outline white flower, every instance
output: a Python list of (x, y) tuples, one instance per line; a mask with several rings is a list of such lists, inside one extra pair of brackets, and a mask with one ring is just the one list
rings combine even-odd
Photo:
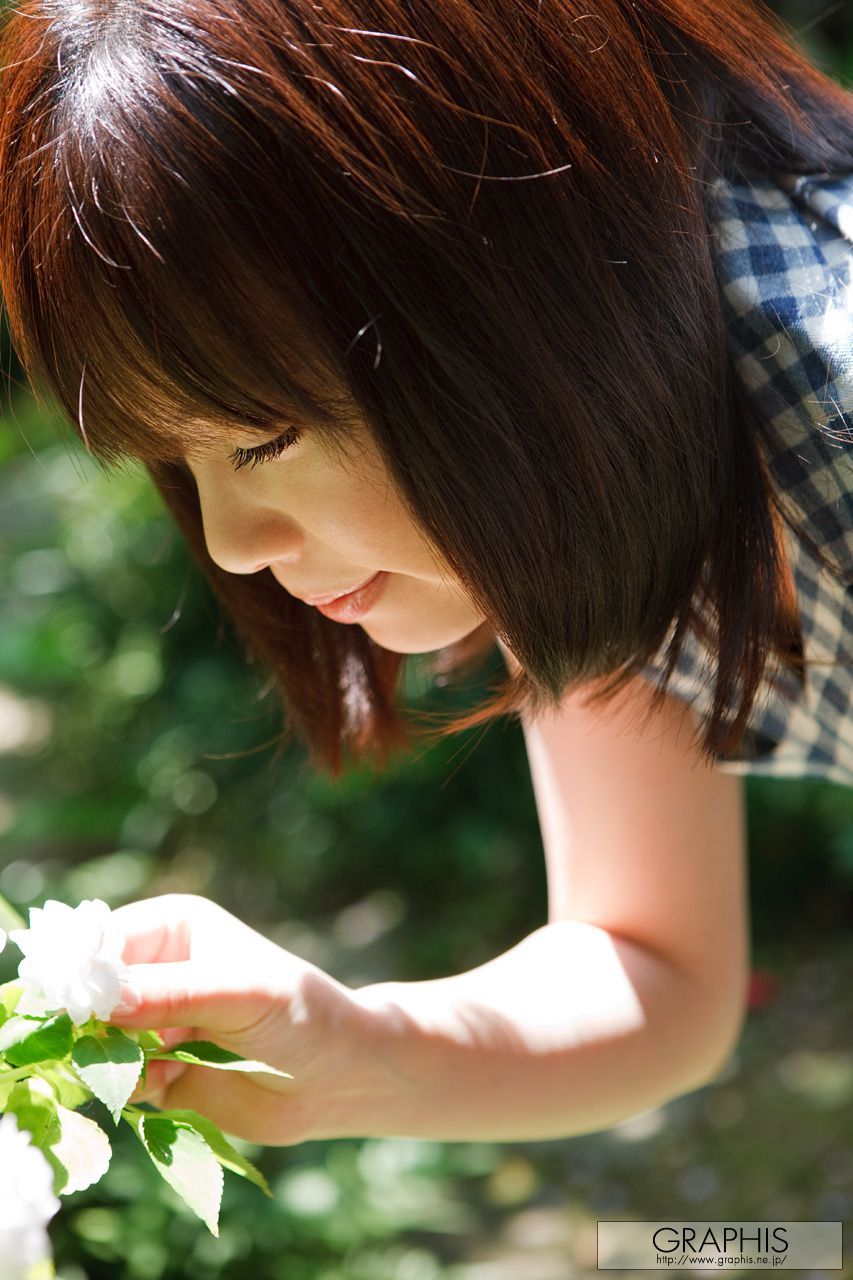
[(5, 947), (7, 939), (7, 935), (5, 931), (0, 927), (0, 954)]
[(60, 1202), (53, 1192), (53, 1170), (43, 1153), (33, 1145), (30, 1133), (19, 1129), (14, 1113), (0, 1115), (0, 1274), (4, 1280), (23, 1280), (32, 1266), (52, 1256), (46, 1224), (60, 1208)]
[(112, 923), (110, 908), (102, 900), (84, 900), (75, 909), (55, 900), (48, 900), (42, 908), (30, 908), (30, 927), (9, 932), (9, 937), (25, 954), (17, 973), (24, 984), (24, 991), (16, 1009), (17, 1013), (42, 1012), (65, 1008), (75, 1025), (82, 1025), (93, 1015), (107, 1021), (120, 998), (120, 982), (129, 978), (129, 971), (121, 956), (125, 940), (118, 927)]

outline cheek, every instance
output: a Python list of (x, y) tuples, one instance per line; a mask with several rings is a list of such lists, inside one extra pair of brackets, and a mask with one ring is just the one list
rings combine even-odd
[(437, 556), (413, 519), (375, 450), (369, 449), (352, 460), (351, 466), (326, 462), (305, 478), (306, 484), (299, 495), (304, 526), (351, 564), (435, 577)]
[(398, 509), (377, 508), (369, 503), (351, 503), (348, 508), (339, 508), (328, 530), (329, 536), (349, 559), (369, 567), (405, 569), (409, 564), (413, 567), (419, 564), (423, 554), (421, 541), (415, 528), (410, 522), (406, 513)]
[(314, 518), (322, 522), (328, 539), (349, 552), (353, 559), (357, 559), (357, 549), (369, 550), (385, 555), (409, 553), (421, 544), (421, 538), (405, 507), (388, 481), (383, 478), (357, 476), (351, 477), (336, 477), (336, 481), (314, 495)]

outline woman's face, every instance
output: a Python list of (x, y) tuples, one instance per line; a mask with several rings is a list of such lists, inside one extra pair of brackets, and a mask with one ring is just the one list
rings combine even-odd
[[(229, 573), (252, 574), (268, 567), (283, 589), (302, 599), (346, 592), (381, 570), (388, 574), (378, 600), (357, 622), (381, 647), (403, 654), (433, 651), (462, 639), (485, 621), (408, 513), (367, 428), (355, 426), (346, 459), (332, 458), (309, 427), (279, 455), (247, 461), (245, 452), (264, 444), (263, 438), (238, 428), (224, 440), (221, 449), (208, 447), (186, 460), (198, 488), (207, 548), (214, 562)], [(231, 454), (240, 449), (238, 470)]]

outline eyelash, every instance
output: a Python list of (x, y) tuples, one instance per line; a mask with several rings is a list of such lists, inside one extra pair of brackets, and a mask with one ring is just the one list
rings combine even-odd
[(252, 448), (237, 447), (228, 457), (236, 471), (249, 464), (253, 468), (257, 465), (270, 461), (278, 457), (288, 448), (297, 443), (300, 438), (300, 433), (297, 427), (291, 427), (274, 439)]

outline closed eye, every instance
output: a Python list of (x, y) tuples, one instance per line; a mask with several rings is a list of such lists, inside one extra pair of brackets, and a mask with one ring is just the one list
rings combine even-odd
[(238, 447), (229, 455), (228, 459), (236, 471), (247, 465), (252, 467), (275, 459), (288, 448), (296, 444), (300, 438), (300, 433), (298, 427), (291, 427), (272, 440), (251, 448)]

